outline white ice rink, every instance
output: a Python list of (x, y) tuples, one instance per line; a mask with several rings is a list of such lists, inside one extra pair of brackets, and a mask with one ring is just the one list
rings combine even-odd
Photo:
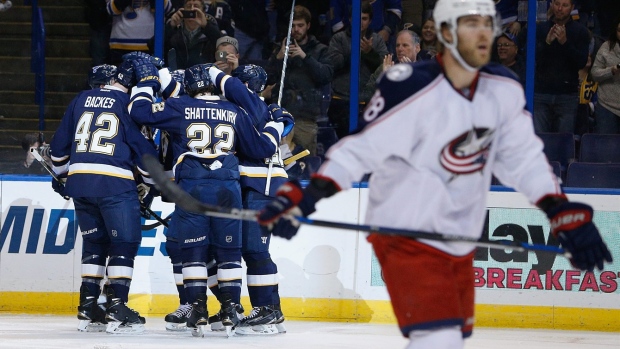
[[(139, 335), (110, 335), (103, 333), (81, 333), (76, 330), (77, 320), (74, 316), (58, 316), (10, 315), (0, 314), (0, 348), (58, 348), (119, 349), (134, 348), (171, 349), (224, 348), (228, 349), (259, 348), (298, 349), (321, 348), (373, 348), (388, 349), (405, 347), (407, 340), (401, 337), (395, 325), (286, 321), (288, 333), (272, 336), (256, 337), (238, 336), (227, 338), (218, 333), (209, 332), (205, 338), (192, 338), (189, 332), (181, 333), (166, 332), (162, 318), (147, 318), (146, 333)], [(466, 341), (466, 348), (519, 349), (620, 349), (620, 333), (508, 329), (499, 329), (477, 328), (471, 338)]]

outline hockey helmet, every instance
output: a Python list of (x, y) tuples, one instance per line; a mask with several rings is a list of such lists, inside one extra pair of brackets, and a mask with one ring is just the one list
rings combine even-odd
[(198, 64), (193, 66), (186, 69), (184, 76), (184, 86), (186, 93), (193, 97), (197, 94), (203, 92), (212, 92), (214, 88), (214, 85), (209, 74), (209, 68), (213, 66), (213, 64)]
[(88, 78), (88, 83), (92, 89), (99, 87), (101, 85), (106, 85), (110, 84), (113, 78), (115, 78), (117, 67), (113, 65), (104, 64), (92, 67), (89, 73)]
[[(458, 19), (461, 17), (471, 15), (490, 16), (492, 20), (492, 24), (495, 38), (500, 34), (500, 28), (495, 6), (494, 0), (438, 0), (435, 6), (433, 13), (438, 40), (449, 49), (461, 64), (467, 69), (471, 71), (476, 69), (466, 64), (456, 49), (457, 45), (457, 36), (456, 32)], [(452, 42), (447, 42), (441, 33), (443, 23), (447, 24), (452, 35)]]
[(254, 92), (259, 93), (263, 91), (265, 87), (267, 80), (267, 74), (265, 70), (261, 67), (257, 65), (251, 64), (241, 65), (234, 70), (233, 70), (231, 75), (238, 78), (241, 82), (248, 83), (248, 88)]

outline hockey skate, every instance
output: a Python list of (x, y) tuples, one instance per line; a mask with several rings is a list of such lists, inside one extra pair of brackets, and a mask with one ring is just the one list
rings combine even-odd
[(77, 316), (79, 320), (78, 326), (78, 330), (84, 332), (103, 332), (106, 330), (107, 324), (105, 317), (105, 305), (97, 305), (97, 300), (94, 296), (90, 295), (88, 288), (83, 285), (80, 288), (80, 304), (78, 307), (78, 312)]
[(192, 336), (197, 337), (204, 337), (204, 333), (205, 327), (208, 323), (208, 313), (206, 307), (206, 298), (200, 297), (200, 296), (191, 304), (191, 309), (187, 317), (186, 324), (187, 328), (191, 330)]
[(254, 307), (249, 315), (242, 320), (236, 329), (236, 333), (240, 335), (273, 335), (281, 333), (286, 333), (286, 329), (283, 323), (284, 321), (284, 316), (279, 305), (268, 306)]
[[(208, 321), (211, 327), (212, 332), (213, 331), (224, 331), (226, 330), (224, 326), (222, 324), (221, 318), (222, 310), (221, 310), (216, 314), (214, 315), (209, 317)], [(240, 304), (236, 304), (235, 307), (235, 311), (236, 309), (238, 319), (241, 320), (244, 318), (244, 309), (242, 305)]]
[(114, 291), (110, 288), (107, 295), (108, 301), (108, 306), (106, 312), (106, 319), (108, 323), (106, 330), (107, 333), (116, 334), (134, 334), (143, 333), (144, 331), (145, 318), (139, 315), (139, 313), (129, 307), (119, 298), (114, 298)]
[(226, 301), (222, 302), (222, 307), (220, 313), (220, 318), (222, 325), (226, 332), (226, 334), (229, 338), (235, 334), (236, 327), (240, 322), (237, 313), (237, 304), (232, 302), (229, 297)]
[(187, 304), (182, 304), (173, 312), (165, 316), (165, 320), (166, 324), (165, 326), (166, 330), (171, 331), (185, 331), (188, 329), (186, 325), (187, 320), (193, 305)]

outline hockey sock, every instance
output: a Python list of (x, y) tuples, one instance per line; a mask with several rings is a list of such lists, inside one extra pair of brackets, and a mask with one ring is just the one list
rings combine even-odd
[(101, 291), (101, 281), (104, 277), (105, 273), (105, 268), (107, 253), (107, 245), (94, 243), (85, 239), (83, 242), (81, 266), (81, 270), (82, 284), (88, 288), (89, 294), (95, 297), (98, 297)]
[(181, 251), (176, 240), (166, 240), (166, 251), (171, 261), (173, 268), (173, 273), (176, 286), (179, 298), (180, 304), (185, 304), (190, 303), (188, 298), (187, 298), (183, 282), (183, 276), (182, 272), (183, 266), (181, 258)]
[(241, 255), (241, 251), (237, 249), (227, 249), (220, 248), (216, 252), (218, 289), (223, 294), (229, 294), (233, 303), (239, 304), (241, 291), (242, 277)]
[(114, 292), (115, 297), (120, 298), (125, 304), (128, 300), (128, 295), (133, 273), (134, 259), (137, 253), (139, 243), (134, 243), (122, 242), (124, 243), (115, 244), (110, 247), (110, 256), (108, 262), (107, 272), (110, 283), (110, 287)]
[(464, 343), (460, 327), (455, 326), (453, 327), (440, 328), (429, 330), (415, 330), (410, 332), (409, 335), (410, 342), (406, 348), (407, 349), (429, 348), (454, 349), (461, 349), (464, 347)]
[(203, 298), (206, 297), (207, 285), (207, 255), (204, 246), (198, 246), (185, 249), (182, 249), (183, 263), (182, 273), (183, 275), (183, 282), (186, 296), (190, 303), (195, 301), (199, 296)]
[[(262, 252), (258, 253), (244, 253), (243, 256), (247, 266), (247, 284), (250, 300), (253, 307), (279, 304), (279, 297), (277, 293), (278, 278), (277, 277), (277, 268), (274, 262), (272, 261), (268, 252)], [(277, 304), (274, 300), (274, 292), (277, 299)]]

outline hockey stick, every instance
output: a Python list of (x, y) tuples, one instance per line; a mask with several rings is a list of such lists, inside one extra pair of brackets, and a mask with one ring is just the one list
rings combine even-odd
[[(418, 239), (471, 243), (476, 246), (497, 249), (512, 249), (516, 251), (538, 251), (559, 254), (569, 258), (570, 254), (562, 248), (551, 246), (532, 244), (508, 240), (482, 241), (464, 236), (432, 233), (414, 230), (403, 229), (369, 225), (360, 225), (347, 223), (317, 220), (299, 216), (293, 216), (299, 223), (314, 226), (366, 232), (384, 235), (395, 235)], [(257, 211), (217, 206), (200, 202), (184, 191), (177, 185), (169, 180), (158, 160), (150, 155), (145, 155), (142, 161), (152, 178), (158, 186), (161, 192), (177, 205), (186, 211), (209, 216), (252, 221), (256, 221)]]
[(140, 206), (152, 217), (159, 223), (152, 224), (148, 225), (144, 225), (140, 228), (144, 231), (153, 229), (160, 225), (164, 225), (167, 229), (169, 227), (168, 222), (168, 220), (170, 220), (171, 215), (165, 218), (162, 218), (162, 217), (158, 215), (148, 207), (147, 207), (141, 202), (140, 201)]
[[(45, 161), (40, 154), (37, 149), (33, 148), (30, 148), (30, 152), (32, 153), (34, 157), (41, 165), (52, 177), (52, 178), (60, 184), (60, 186), (64, 187), (64, 183), (61, 181), (59, 179), (52, 169)], [(70, 197), (66, 196), (61, 196), (66, 200), (70, 200)]]
[(32, 147), (31, 149), (30, 147), (30, 151), (34, 157), (42, 166), (56, 181), (60, 182), (57, 176), (50, 167), (45, 161), (40, 154), (36, 148)]
[(310, 154), (309, 150), (305, 149), (304, 150), (290, 157), (283, 160), (284, 165), (288, 165), (295, 161), (300, 159)]

